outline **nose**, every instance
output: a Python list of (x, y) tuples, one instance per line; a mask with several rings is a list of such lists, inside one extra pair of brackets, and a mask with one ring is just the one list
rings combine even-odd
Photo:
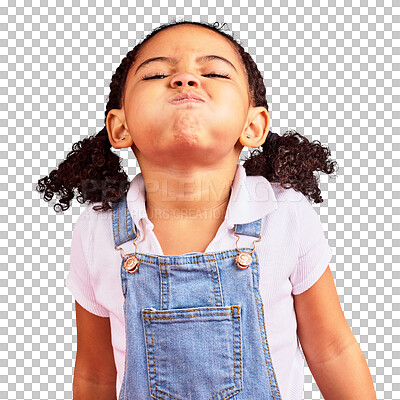
[(170, 83), (172, 87), (189, 85), (192, 86), (199, 86), (200, 82), (198, 78), (194, 75), (190, 73), (184, 72), (180, 72), (182, 73), (178, 73), (172, 78)]

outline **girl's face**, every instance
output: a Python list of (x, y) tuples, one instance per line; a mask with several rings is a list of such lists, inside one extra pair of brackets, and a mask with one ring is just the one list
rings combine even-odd
[[(246, 74), (235, 51), (229, 41), (217, 33), (202, 27), (183, 25), (167, 29), (157, 34), (145, 44), (138, 58), (128, 73), (123, 101), (123, 123), (133, 142), (132, 149), (141, 167), (145, 165), (186, 168), (210, 165), (227, 158), (236, 164), (243, 146), (238, 139), (250, 123), (248, 87)], [(200, 103), (189, 102), (178, 104), (170, 104), (171, 97), (187, 92), (195, 93), (205, 101)], [(163, 57), (171, 59), (146, 62), (153, 57)], [(202, 57), (211, 55), (216, 57), (201, 60)]]

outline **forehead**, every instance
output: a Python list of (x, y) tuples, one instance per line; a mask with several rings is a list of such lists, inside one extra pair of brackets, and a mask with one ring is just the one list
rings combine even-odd
[(183, 24), (162, 30), (144, 44), (132, 68), (134, 70), (145, 60), (151, 57), (164, 56), (176, 57), (180, 58), (183, 56), (192, 54), (198, 56), (212, 54), (228, 58), (235, 66), (238, 71), (241, 70), (240, 59), (232, 43), (226, 38), (220, 34), (209, 29), (199, 26)]

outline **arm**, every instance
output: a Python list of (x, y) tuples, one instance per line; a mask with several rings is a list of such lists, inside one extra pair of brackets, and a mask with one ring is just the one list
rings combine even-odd
[(77, 333), (77, 352), (74, 372), (73, 389), (73, 400), (86, 400), (90, 399), (103, 400), (116, 400), (116, 371), (111, 339), (110, 319), (97, 316), (87, 311), (75, 301)]
[(324, 274), (311, 288), (300, 294), (293, 296), (298, 328), (297, 332), (307, 363), (322, 394), (326, 400), (376, 400), (376, 394), (370, 372), (367, 363), (342, 311), (332, 274), (328, 265)]
[(116, 393), (116, 389), (115, 385), (101, 384), (96, 383), (85, 379), (75, 375), (74, 377), (73, 390), (73, 400), (86, 400), (90, 399), (99, 400), (117, 400)]

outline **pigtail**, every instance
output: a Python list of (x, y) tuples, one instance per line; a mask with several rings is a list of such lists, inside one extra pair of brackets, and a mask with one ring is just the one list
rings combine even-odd
[(106, 211), (111, 208), (109, 202), (116, 201), (126, 192), (129, 186), (128, 178), (121, 165), (122, 159), (117, 155), (111, 151), (111, 145), (108, 138), (106, 127), (104, 127), (97, 135), (89, 137), (75, 143), (63, 162), (60, 163), (57, 169), (51, 171), (49, 175), (39, 180), (36, 189), (39, 193), (44, 193), (44, 201), (51, 201), (54, 195), (60, 196), (59, 202), (55, 204), (53, 208), (57, 212), (66, 211), (70, 205), (77, 191), (76, 200), (82, 204), (88, 201), (89, 203), (102, 202), (101, 206), (94, 206), (95, 211)]
[[(35, 190), (44, 194), (44, 201), (50, 201), (56, 193), (61, 199), (53, 207), (56, 212), (66, 211), (70, 206), (75, 194), (78, 202), (82, 204), (87, 202), (92, 203), (98, 202), (102, 203), (93, 207), (95, 211), (106, 211), (111, 209), (113, 203), (118, 202), (128, 190), (130, 182), (122, 166), (122, 159), (111, 150), (111, 145), (109, 141), (106, 126), (97, 134), (84, 139), (74, 144), (71, 151), (60, 165), (47, 176), (39, 180)], [(128, 72), (140, 49), (140, 43), (134, 49), (128, 52), (112, 77), (109, 97), (106, 107), (104, 123), (106, 123), (108, 112), (112, 109), (121, 109), (126, 79)]]
[(331, 153), (330, 148), (321, 146), (320, 142), (316, 140), (311, 142), (305, 137), (293, 130), (289, 130), (282, 136), (269, 132), (267, 139), (262, 146), (262, 153), (258, 150), (253, 151), (248, 159), (246, 159), (243, 165), (246, 170), (246, 174), (250, 176), (260, 175), (265, 177), (270, 182), (277, 182), (285, 189), (291, 188), (302, 193), (310, 200), (314, 200), (315, 203), (322, 203), (321, 191), (318, 186), (318, 176), (314, 175), (314, 171), (321, 171), (327, 174), (333, 173), (337, 165), (336, 161), (329, 160)]

